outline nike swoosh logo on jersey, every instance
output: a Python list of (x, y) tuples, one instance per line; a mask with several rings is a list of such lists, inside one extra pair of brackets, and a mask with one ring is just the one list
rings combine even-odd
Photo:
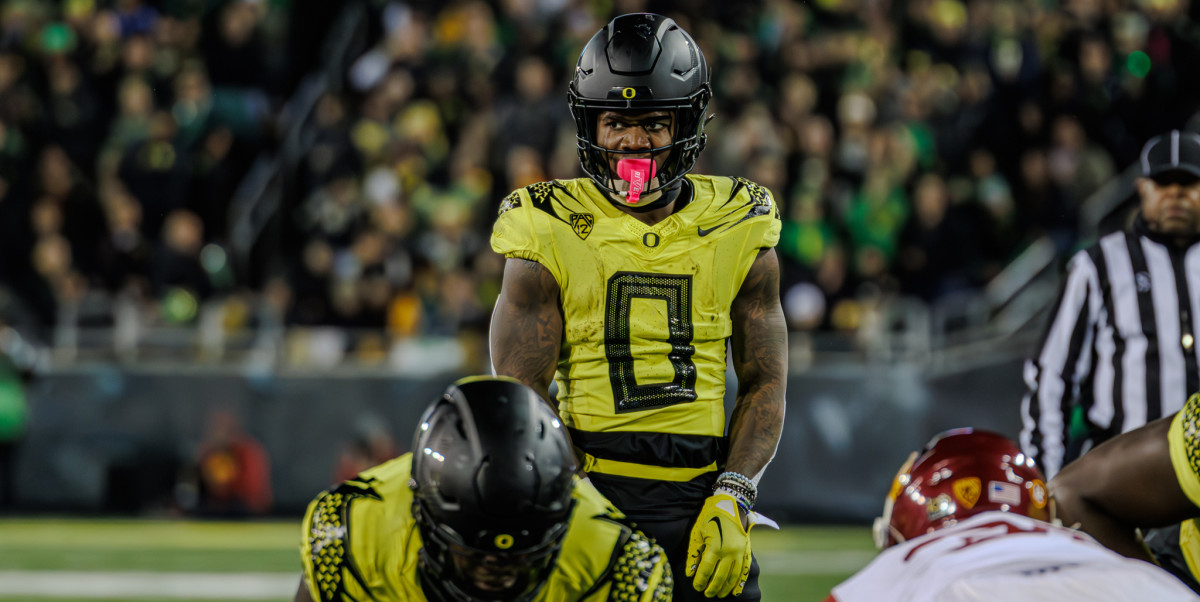
[(714, 227), (709, 229), (705, 229), (701, 227), (697, 226), (697, 232), (699, 237), (704, 237), (719, 229), (728, 224), (728, 222), (724, 222)]

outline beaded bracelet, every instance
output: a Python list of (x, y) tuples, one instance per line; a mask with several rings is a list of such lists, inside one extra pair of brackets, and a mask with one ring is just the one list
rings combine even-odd
[(717, 478), (714, 486), (714, 490), (721, 488), (741, 492), (746, 500), (747, 504), (752, 507), (756, 501), (757, 493), (757, 488), (754, 482), (747, 477), (739, 473), (728, 471), (720, 474)]
[(743, 487), (754, 490), (756, 489), (755, 483), (748, 477), (739, 473), (731, 471), (727, 471), (719, 474), (717, 478), (717, 482), (727, 481), (731, 481)]
[(714, 486), (714, 490), (721, 489), (735, 492), (739, 495), (748, 500), (755, 498), (755, 492), (742, 486), (727, 482), (724, 483), (719, 483)]
[(744, 514), (749, 513), (752, 507), (751, 505), (742, 492), (725, 487), (718, 487), (714, 489), (714, 493), (723, 493), (733, 497), (740, 511)]

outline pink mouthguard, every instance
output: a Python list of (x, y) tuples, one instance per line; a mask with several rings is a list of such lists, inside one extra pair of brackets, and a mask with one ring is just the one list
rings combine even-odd
[(656, 164), (652, 159), (646, 158), (639, 159), (620, 159), (617, 163), (617, 175), (631, 184), (626, 196), (627, 203), (632, 204), (637, 203), (648, 181), (656, 175)]

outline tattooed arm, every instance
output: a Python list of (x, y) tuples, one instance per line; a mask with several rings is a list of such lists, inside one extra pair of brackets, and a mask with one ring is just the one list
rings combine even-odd
[(558, 285), (552, 274), (538, 262), (509, 257), (506, 261), (501, 290), (492, 317), (490, 329), (490, 346), (493, 368), (496, 374), (516, 378), (531, 387), (546, 400), (557, 406), (549, 391), (560, 350), (563, 326)]
[(738, 381), (738, 391), (730, 427), (730, 450), (726, 469), (755, 479), (773, 457), (781, 434), (785, 411), (785, 397), (788, 347), (786, 324), (779, 297), (780, 268), (774, 249), (766, 249), (758, 255), (732, 306), (733, 334), (731, 341), (732, 360)]

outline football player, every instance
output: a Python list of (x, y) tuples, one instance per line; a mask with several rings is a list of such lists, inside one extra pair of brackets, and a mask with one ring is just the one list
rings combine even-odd
[[(595, 487), (666, 549), (677, 578), (691, 583), (676, 588), (675, 600), (737, 597), (740, 601), (760, 599), (747, 529), (760, 520), (753, 512), (759, 478), (776, 450), (784, 417), (787, 333), (779, 297), (779, 264), (774, 248), (780, 235), (780, 214), (770, 191), (746, 179), (690, 174), (707, 141), (704, 131), (711, 92), (709, 68), (695, 40), (671, 19), (655, 14), (626, 14), (611, 20), (583, 48), (568, 91), (584, 178), (537, 183), (515, 191), (502, 201), (491, 239), (492, 248), (507, 257), (501, 292), (493, 314), (490, 341), (494, 371), (518, 378), (555, 403)], [(724, 405), (727, 349), (737, 376), (737, 395), (727, 435)]]
[[(1049, 484), (1058, 502), (1059, 513), (1066, 525), (1075, 524), (1112, 549), (1128, 557), (1156, 562), (1200, 592), (1200, 533), (1195, 520), (1200, 514), (1200, 394), (1193, 394), (1179, 412), (1113, 438), (1067, 465)], [(1139, 528), (1148, 533), (1144, 543), (1139, 535)]]
[(1120, 602), (1196, 600), (1191, 591), (1168, 573), (1151, 564), (1121, 557), (1082, 532), (1059, 526), (1043, 474), (1012, 440), (996, 433), (970, 429), (958, 429), (939, 434), (919, 453), (912, 454), (898, 473), (886, 498), (883, 516), (876, 521), (875, 538), (883, 552), (866, 567), (833, 590), (826, 602), (904, 601), (1035, 601), (1058, 602), (1076, 600)]
[(302, 556), (304, 575), (294, 600), (340, 601), (619, 601), (665, 602), (671, 600), (672, 576), (663, 550), (629, 524), (593, 487), (575, 475), (577, 465), (566, 433), (550, 406), (527, 387), (509, 378), (475, 377), (458, 381), (425, 411), (414, 438), (413, 452), (383, 463), (319, 495), (309, 506), (303, 522)]

